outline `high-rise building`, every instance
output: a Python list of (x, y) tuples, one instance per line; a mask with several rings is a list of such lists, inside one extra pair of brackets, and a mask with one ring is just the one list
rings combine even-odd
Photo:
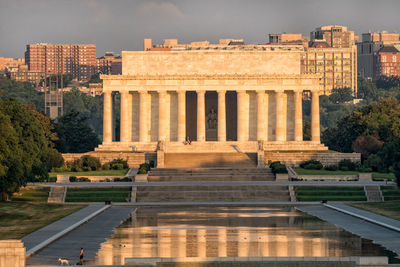
[(30, 71), (44, 72), (46, 75), (65, 74), (72, 74), (74, 78), (80, 81), (87, 81), (96, 71), (96, 44), (55, 44), (39, 43), (37, 44), (28, 44), (25, 54), (25, 61)]
[[(357, 43), (358, 59), (358, 68), (360, 76), (366, 78), (377, 78), (383, 75), (396, 75), (396, 67), (395, 66), (399, 60), (399, 57), (397, 55), (400, 42), (399, 37), (399, 33), (390, 33), (383, 31), (385, 32), (371, 33), (366, 33), (362, 34), (362, 41)], [(395, 60), (393, 62), (384, 62), (390, 58)], [(394, 58), (387, 54), (388, 53), (394, 54)], [(390, 70), (391, 67), (394, 70)]]
[(316, 40), (323, 40), (327, 43), (329, 47), (338, 48), (350, 48), (354, 45), (358, 38), (354, 35), (354, 31), (348, 31), (347, 27), (343, 26), (335, 25), (330, 25), (328, 26), (324, 26), (317, 28), (310, 33), (310, 41), (313, 42)]
[(269, 42), (270, 44), (287, 45), (302, 45), (306, 47), (308, 46), (308, 41), (303, 38), (302, 34), (298, 33), (270, 33), (269, 36)]

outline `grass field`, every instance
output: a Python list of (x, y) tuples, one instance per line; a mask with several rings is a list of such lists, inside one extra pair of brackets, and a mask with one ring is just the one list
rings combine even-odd
[(15, 193), (14, 194), (11, 199), (13, 201), (18, 201), (37, 202), (42, 202), (46, 203), (47, 201), (50, 189), (49, 187), (29, 186), (25, 187), (22, 187), (19, 192)]
[(17, 201), (19, 202), (6, 202), (0, 203), (0, 239), (19, 239), (26, 235), (43, 227), (68, 215), (86, 206), (84, 205), (66, 205), (56, 204), (38, 203)]
[(396, 200), (400, 201), (400, 189), (396, 187), (384, 186), (382, 186), (381, 189), (385, 201), (389, 201)]
[(116, 188), (68, 188), (65, 202), (102, 202), (106, 201), (119, 202), (127, 202), (129, 197), (130, 191), (130, 187), (120, 187)]
[(298, 201), (320, 201), (324, 200), (333, 201), (366, 201), (366, 198), (363, 187), (296, 187), (295, 190), (296, 197)]
[(386, 202), (374, 203), (352, 203), (351, 206), (362, 209), (379, 214), (385, 216), (398, 220), (400, 220), (400, 201), (384, 201)]
[[(299, 168), (294, 168), (295, 172), (299, 175), (356, 175), (360, 172), (356, 171), (338, 171), (318, 170), (314, 170)], [(395, 179), (394, 173), (384, 173), (372, 172), (372, 177), (373, 179), (382, 180), (386, 179), (390, 180)]]
[(122, 169), (124, 170), (100, 170), (96, 171), (78, 172), (50, 172), (49, 175), (51, 177), (56, 177), (58, 173), (59, 174), (68, 174), (71, 176), (83, 176), (87, 177), (92, 176), (123, 176), (129, 171), (126, 169)]

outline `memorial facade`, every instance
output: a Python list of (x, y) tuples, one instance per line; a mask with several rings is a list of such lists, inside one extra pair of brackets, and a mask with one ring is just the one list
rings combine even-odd
[[(247, 51), (202, 50), (196, 51), (166, 51), (155, 52), (139, 51), (122, 53), (122, 75), (102, 75), (103, 83), (104, 105), (103, 143), (97, 148), (95, 152), (157, 153), (157, 166), (163, 166), (164, 153), (222, 153), (226, 152), (249, 153), (258, 153), (258, 166), (269, 159), (266, 153), (310, 151), (319, 152), (328, 150), (320, 141), (319, 96), (321, 92), (321, 77), (314, 74), (300, 74), (300, 51), (270, 47), (266, 49)], [(311, 98), (311, 140), (305, 141), (303, 135), (303, 116), (302, 105), (303, 93), (307, 93)], [(120, 118), (119, 137), (115, 129), (116, 121), (113, 112), (113, 96), (116, 92), (120, 94)], [(187, 139), (191, 139), (191, 145), (185, 145)]]

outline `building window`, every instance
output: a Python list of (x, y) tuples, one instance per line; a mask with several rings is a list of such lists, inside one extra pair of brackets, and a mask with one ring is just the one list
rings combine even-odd
[(393, 62), (397, 62), (397, 56), (396, 55), (392, 57), (394, 58), (392, 60)]
[(382, 56), (382, 62), (386, 62), (386, 56)]

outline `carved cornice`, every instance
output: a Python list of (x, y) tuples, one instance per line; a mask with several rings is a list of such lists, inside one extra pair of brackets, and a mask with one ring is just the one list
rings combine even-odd
[(198, 74), (194, 73), (192, 74), (159, 74), (137, 75), (101, 75), (100, 78), (104, 80), (237, 80), (260, 79), (268, 80), (281, 79), (320, 79), (322, 75), (318, 74), (267, 74), (263, 73), (245, 74), (241, 73), (229, 74)]

